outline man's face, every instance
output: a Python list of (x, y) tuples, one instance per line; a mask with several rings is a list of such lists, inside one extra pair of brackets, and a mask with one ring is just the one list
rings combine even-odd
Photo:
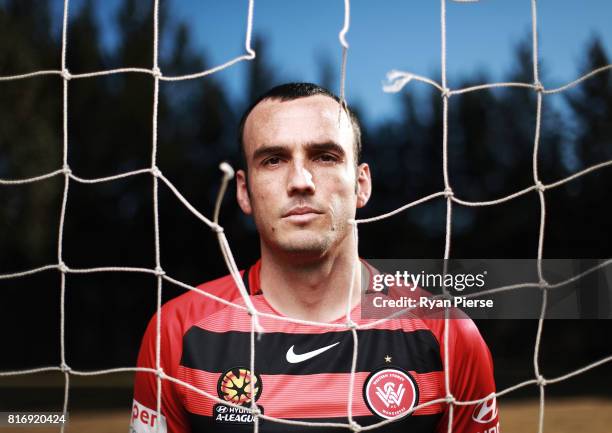
[(371, 190), (371, 182), (368, 164), (356, 165), (354, 151), (354, 138), (350, 120), (335, 100), (322, 94), (288, 101), (264, 100), (251, 111), (245, 123), (243, 141), (248, 170), (248, 175), (240, 169), (237, 174), (237, 195), (240, 206), (245, 213), (253, 215), (262, 241), (267, 248), (281, 252), (315, 258), (322, 256), (346, 239), (350, 232), (349, 219), (354, 218), (356, 209), (367, 204)]

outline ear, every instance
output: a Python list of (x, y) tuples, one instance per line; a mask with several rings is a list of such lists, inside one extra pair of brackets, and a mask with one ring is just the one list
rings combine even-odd
[(237, 200), (240, 207), (245, 214), (249, 215), (252, 213), (252, 209), (250, 201), (250, 197), (247, 184), (247, 178), (246, 173), (242, 170), (238, 170), (236, 174), (236, 189)]
[(365, 206), (369, 200), (371, 194), (372, 188), (372, 184), (371, 175), (368, 163), (361, 163), (357, 168), (356, 190), (357, 196), (357, 202), (356, 207), (361, 208)]

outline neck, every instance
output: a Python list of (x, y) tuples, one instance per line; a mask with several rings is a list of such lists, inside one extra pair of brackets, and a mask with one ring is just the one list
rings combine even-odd
[(271, 306), (283, 315), (304, 320), (324, 322), (331, 322), (346, 315), (349, 292), (352, 282), (353, 288), (351, 300), (351, 309), (359, 303), (361, 288), (361, 266), (352, 237), (348, 237), (346, 246), (337, 251), (315, 259), (311, 258), (287, 257), (271, 251), (262, 244), (262, 258), (260, 276), (261, 288), (266, 299)]

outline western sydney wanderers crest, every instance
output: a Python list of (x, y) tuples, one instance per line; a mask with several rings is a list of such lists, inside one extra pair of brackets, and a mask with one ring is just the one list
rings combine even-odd
[(411, 409), (418, 404), (419, 397), (417, 384), (414, 378), (407, 372), (401, 369), (394, 367), (385, 367), (374, 372), (369, 375), (364, 384), (363, 392), (365, 401), (368, 407), (374, 414), (386, 419), (395, 418), (407, 413)]
[[(256, 401), (260, 397), (262, 390), (262, 382), (260, 376), (256, 374), (252, 375), (250, 370), (244, 367), (236, 367), (228, 370), (220, 376), (217, 385), (217, 391), (220, 398), (230, 403), (241, 406), (250, 407), (252, 399)], [(243, 409), (223, 404), (216, 404), (213, 409), (213, 416), (216, 422), (227, 423), (236, 423), (240, 424), (253, 422), (253, 418), (248, 409)], [(263, 408), (259, 406), (259, 409), (263, 412)]]

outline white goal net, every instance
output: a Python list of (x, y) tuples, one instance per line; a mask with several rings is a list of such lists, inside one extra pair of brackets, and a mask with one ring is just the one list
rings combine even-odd
[[(57, 271), (61, 277), (60, 319), (61, 323), (61, 364), (30, 369), (0, 372), (0, 376), (31, 375), (48, 371), (61, 371), (65, 379), (63, 411), (69, 411), (70, 378), (74, 376), (107, 375), (120, 372), (144, 371), (157, 376), (157, 413), (161, 414), (161, 381), (172, 381), (216, 402), (239, 407), (165, 373), (160, 365), (162, 287), (165, 282), (193, 291), (234, 308), (248, 311), (252, 320), (250, 370), (255, 375), (255, 344), (258, 334), (266, 331), (260, 324), (261, 317), (294, 322), (311, 326), (335, 327), (350, 330), (354, 339), (351, 374), (345, 423), (308, 422), (276, 418), (263, 414), (253, 398), (249, 410), (253, 415), (255, 432), (259, 431), (259, 420), (312, 427), (342, 427), (355, 432), (375, 429), (397, 419), (387, 419), (370, 426), (361, 426), (354, 420), (352, 411), (355, 394), (355, 372), (359, 340), (357, 330), (375, 326), (376, 322), (361, 326), (351, 320), (349, 301), (345, 323), (333, 325), (281, 317), (257, 311), (246, 290), (219, 218), (219, 212), (223, 195), (233, 175), (233, 169), (227, 164), (222, 164), (223, 179), (212, 217), (205, 216), (189, 202), (157, 166), (158, 107), (160, 86), (162, 82), (198, 79), (231, 67), (239, 62), (253, 60), (256, 54), (250, 45), (254, 13), (254, 0), (249, 0), (246, 26), (245, 53), (225, 63), (197, 73), (167, 77), (159, 67), (159, 0), (154, 0), (152, 68), (123, 68), (74, 74), (67, 69), (66, 61), (69, 14), (69, 0), (64, 0), (61, 69), (32, 71), (18, 75), (0, 76), (0, 81), (27, 80), (42, 76), (61, 76), (63, 85), (63, 165), (51, 172), (24, 179), (0, 179), (0, 186), (41, 182), (53, 178), (63, 178), (64, 183), (58, 234), (57, 261), (38, 268), (0, 275), (0, 279), (13, 279), (51, 270)], [(446, 232), (443, 259), (451, 259), (453, 212), (455, 206), (483, 207), (497, 205), (528, 194), (537, 194), (540, 205), (537, 259), (543, 260), (544, 236), (547, 219), (556, 217), (547, 213), (547, 192), (567, 183), (612, 165), (612, 160), (600, 163), (548, 184), (541, 182), (538, 165), (542, 109), (547, 96), (565, 91), (598, 74), (610, 73), (612, 65), (603, 66), (559, 88), (547, 88), (540, 80), (539, 68), (537, 0), (531, 0), (532, 26), (533, 80), (529, 82), (510, 82), (483, 84), (471, 87), (453, 89), (448, 87), (446, 57), (446, 0), (441, 0), (441, 80), (396, 70), (389, 72), (384, 92), (400, 92), (412, 80), (424, 82), (439, 90), (443, 105), (442, 149), (444, 189), (376, 217), (352, 221), (353, 233), (357, 239), (359, 225), (383, 219), (434, 199), (443, 199), (446, 203)], [(498, 199), (477, 202), (465, 200), (455, 195), (448, 169), (449, 101), (452, 96), (500, 87), (529, 89), (535, 93), (537, 101), (535, 131), (533, 139), (533, 185)], [(101, 272), (140, 273), (153, 275), (157, 281), (157, 318), (156, 369), (130, 367), (85, 372), (72, 369), (66, 355), (65, 324), (65, 287), (67, 275)], [(69, 119), (68, 88), (73, 80), (93, 79), (102, 76), (127, 73), (153, 76), (151, 164), (147, 167), (102, 178), (86, 178), (84, 173), (74, 173), (68, 163), (70, 144), (68, 138)], [(149, 268), (117, 267), (75, 268), (65, 261), (62, 249), (66, 208), (70, 195), (70, 187), (73, 183), (96, 184), (139, 175), (151, 175), (153, 190), (155, 263)], [(242, 296), (244, 307), (204, 292), (167, 274), (160, 258), (159, 188), (167, 188), (192, 214), (216, 233), (225, 262)], [(533, 378), (475, 401), (458, 401), (451, 390), (448, 369), (444, 371), (445, 397), (416, 406), (410, 412), (432, 404), (447, 403), (450, 411), (448, 431), (452, 431), (453, 407), (460, 405), (472, 405), (511, 393), (519, 388), (536, 385), (539, 389), (540, 405), (538, 432), (543, 432), (546, 386), (565, 380), (612, 361), (611, 355), (558, 377), (544, 377), (541, 372), (539, 354), (549, 291), (568, 282), (547, 283), (540, 267), (538, 280), (521, 286), (541, 291), (542, 303), (533, 355)], [(346, 61), (349, 48), (350, 1), (344, 0), (345, 12), (338, 39), (342, 48), (341, 97), (345, 101)], [(446, 325), (443, 344), (448, 346), (448, 327)], [(495, 288), (495, 290), (515, 290), (518, 286)], [(573, 278), (579, 278), (598, 269), (594, 268)], [(612, 260), (607, 260), (597, 267), (609, 266)], [(448, 365), (448, 351), (445, 351), (444, 365)], [(350, 287), (348, 301), (354, 288)], [(454, 0), (465, 3), (471, 0)]]

